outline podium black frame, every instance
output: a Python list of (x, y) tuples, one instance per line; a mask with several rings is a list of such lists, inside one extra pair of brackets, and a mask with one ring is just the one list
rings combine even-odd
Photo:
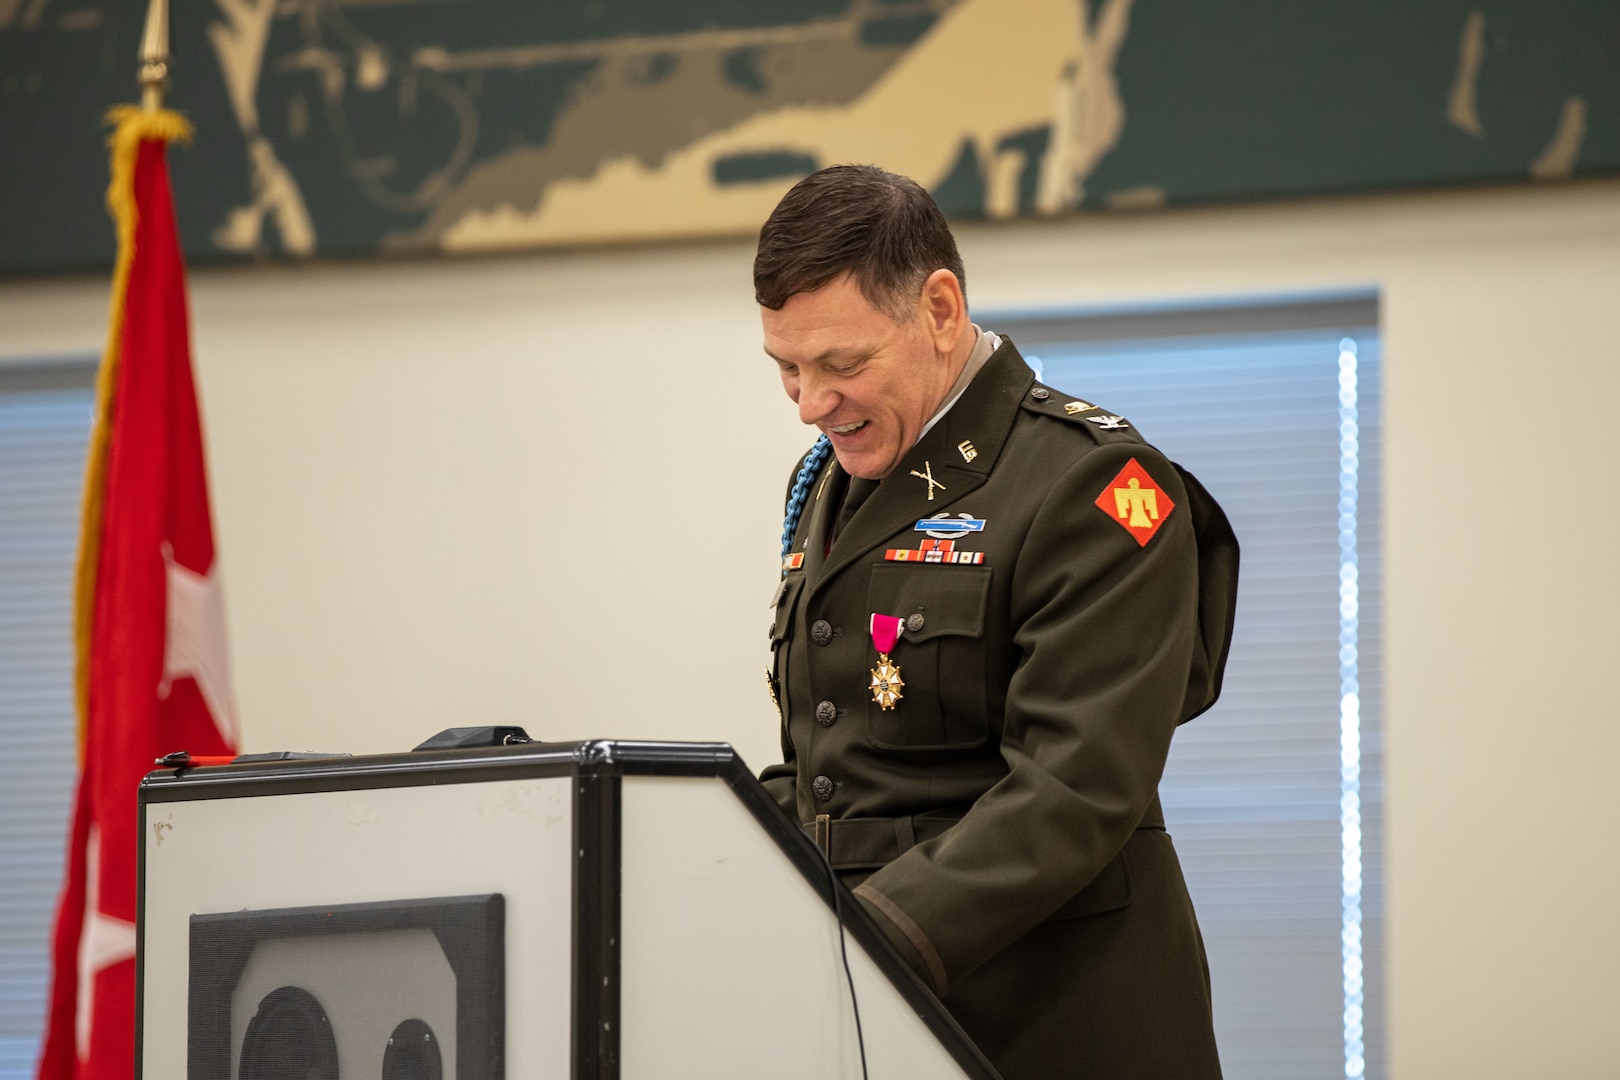
[[(854, 896), (831, 876), (811, 838), (783, 813), (729, 744), (594, 740), (368, 756), (258, 762), (197, 769), (164, 769), (144, 778), (139, 793), (141, 827), (144, 831), (148, 807), (169, 802), (568, 776), (573, 778), (574, 867), (572, 938), (572, 1075), (575, 1080), (618, 1080), (619, 1066), (621, 823), (622, 777), (629, 776), (713, 777), (725, 783), (831, 910), (839, 911), (845, 929), (865, 950), (971, 1080), (1000, 1080), (993, 1066), (899, 955)], [(137, 953), (136, 1076), (141, 1077), (145, 971), (144, 947)], [(138, 941), (145, 943), (145, 848), (139, 870)]]

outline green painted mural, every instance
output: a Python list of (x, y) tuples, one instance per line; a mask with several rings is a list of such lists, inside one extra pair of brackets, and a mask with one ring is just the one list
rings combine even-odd
[[(1543, 181), (1620, 171), (1620, 6), (1603, 0), (1312, 0), (1225, 0), (686, 0), (172, 0), (175, 83), (169, 101), (196, 123), (197, 141), (171, 155), (185, 247), (194, 260), (425, 250), (474, 250), (750, 232), (794, 179), (826, 163), (868, 160), (919, 178), (954, 216), (991, 218), (1432, 185)], [(111, 261), (111, 231), (99, 204), (106, 171), (100, 116), (108, 104), (131, 99), (144, 0), (0, 0), (0, 273), (101, 266)]]

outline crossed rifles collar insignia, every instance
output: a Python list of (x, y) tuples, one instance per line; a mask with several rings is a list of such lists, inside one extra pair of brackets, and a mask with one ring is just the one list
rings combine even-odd
[(946, 490), (946, 486), (934, 479), (931, 472), (931, 462), (925, 460), (924, 471), (911, 470), (910, 475), (924, 480), (928, 483), (927, 494), (927, 501), (934, 501), (934, 489)]

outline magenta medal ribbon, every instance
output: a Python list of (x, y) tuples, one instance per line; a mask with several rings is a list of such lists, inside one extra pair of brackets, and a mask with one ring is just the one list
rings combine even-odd
[(903, 630), (903, 623), (900, 617), (874, 613), (870, 616), (870, 631), (875, 649), (885, 656), (893, 651)]
[(869, 686), (874, 698), (883, 710), (893, 709), (897, 701), (901, 699), (904, 686), (898, 666), (892, 663), (889, 655), (895, 648), (903, 629), (903, 623), (899, 617), (876, 613), (870, 616), (870, 631), (874, 647), (879, 655), (879, 663), (871, 672), (871, 681)]

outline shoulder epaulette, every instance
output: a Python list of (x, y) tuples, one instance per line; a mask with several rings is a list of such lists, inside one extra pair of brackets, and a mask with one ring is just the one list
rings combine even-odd
[(1071, 396), (1036, 382), (1024, 396), (1021, 405), (1026, 410), (1068, 422), (1091, 433), (1098, 442), (1116, 440), (1139, 441), (1140, 437), (1125, 418), (1091, 402)]

